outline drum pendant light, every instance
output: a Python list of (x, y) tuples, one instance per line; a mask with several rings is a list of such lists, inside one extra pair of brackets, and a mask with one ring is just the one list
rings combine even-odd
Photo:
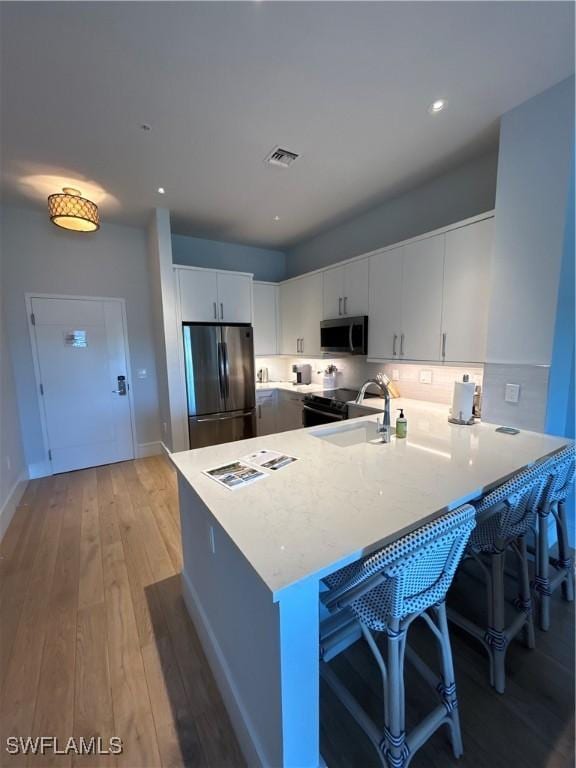
[(100, 228), (98, 208), (96, 204), (80, 195), (80, 190), (64, 186), (62, 193), (53, 194), (48, 197), (48, 208), (51, 221), (57, 226), (66, 229), (81, 232), (93, 232)]

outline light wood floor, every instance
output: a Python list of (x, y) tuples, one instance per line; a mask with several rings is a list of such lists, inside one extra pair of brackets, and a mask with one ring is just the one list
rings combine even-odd
[[(175, 476), (168, 462), (161, 456), (32, 481), (1, 545), (0, 576), (0, 764), (124, 766), (203, 766), (217, 768), (244, 764), (227, 716), (180, 594), (181, 554)], [(413, 768), (516, 768), (567, 768), (573, 766), (574, 634), (573, 609), (556, 598), (553, 613), (553, 632), (537, 634), (537, 651), (529, 652), (516, 642), (510, 652), (508, 688), (505, 697), (496, 695), (486, 683), (486, 662), (481, 650), (466, 638), (452, 633), (465, 749), (462, 760), (454, 761), (441, 731), (414, 758)], [(329, 691), (322, 689), (322, 752), (330, 768), (379, 765), (370, 745)], [(15, 757), (5, 754), (5, 736), (55, 735), (64, 743), (69, 736), (120, 736), (125, 750), (119, 757), (35, 756)], [(365, 648), (358, 644), (333, 663), (376, 720), (381, 709), (377, 672)], [(418, 716), (427, 708), (428, 691), (409, 679), (409, 716)], [(424, 656), (431, 649), (426, 636), (413, 637)]]

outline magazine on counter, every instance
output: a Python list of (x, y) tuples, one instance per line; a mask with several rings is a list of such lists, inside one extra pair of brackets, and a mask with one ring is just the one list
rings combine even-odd
[(267, 475), (254, 467), (249, 466), (242, 461), (236, 461), (211, 469), (202, 472), (229, 490), (236, 490), (259, 480), (264, 479)]
[(241, 461), (272, 471), (275, 471), (283, 468), (296, 461), (296, 458), (276, 451), (268, 450), (261, 450), (242, 457)]

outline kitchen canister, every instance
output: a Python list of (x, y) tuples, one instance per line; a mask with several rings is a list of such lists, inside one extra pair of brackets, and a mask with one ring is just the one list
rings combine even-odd
[(455, 381), (453, 395), (451, 413), (449, 420), (451, 423), (469, 425), (474, 423), (473, 408), (475, 389), (475, 384), (469, 381), (469, 376), (465, 374), (462, 381)]

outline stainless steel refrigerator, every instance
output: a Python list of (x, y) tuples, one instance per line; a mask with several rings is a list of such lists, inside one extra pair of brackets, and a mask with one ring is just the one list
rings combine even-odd
[(248, 325), (219, 325), (183, 324), (184, 353), (187, 393), (190, 449), (238, 440), (256, 436), (255, 386), (253, 342), (253, 328)]

